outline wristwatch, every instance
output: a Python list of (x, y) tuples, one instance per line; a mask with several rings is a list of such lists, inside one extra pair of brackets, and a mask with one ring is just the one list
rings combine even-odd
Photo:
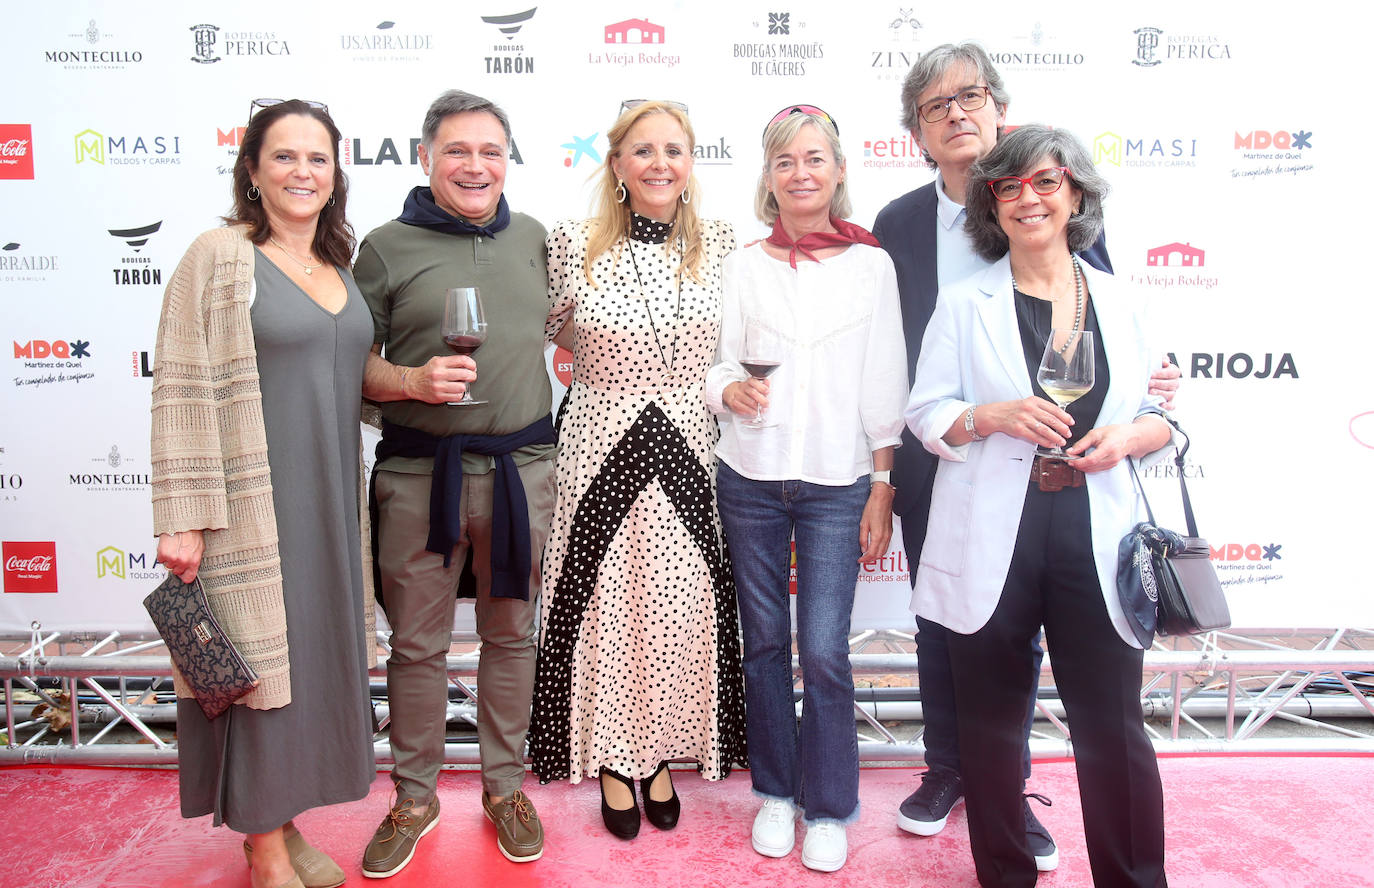
[(881, 482), (892, 486), (891, 481), (891, 469), (885, 470), (876, 470), (870, 472), (870, 479), (871, 483)]
[(964, 416), (964, 425), (965, 431), (969, 434), (972, 441), (976, 442), (985, 440), (986, 436), (979, 434), (976, 429), (974, 417), (976, 407), (970, 407), (966, 412)]

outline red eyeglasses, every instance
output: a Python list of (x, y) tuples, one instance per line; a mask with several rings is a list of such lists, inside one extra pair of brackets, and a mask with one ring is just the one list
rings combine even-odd
[(1058, 191), (1069, 174), (1068, 168), (1062, 166), (1038, 170), (1028, 177), (1007, 176), (989, 181), (988, 185), (997, 200), (1005, 202), (1014, 201), (1021, 196), (1024, 185), (1030, 185), (1035, 194), (1048, 195)]

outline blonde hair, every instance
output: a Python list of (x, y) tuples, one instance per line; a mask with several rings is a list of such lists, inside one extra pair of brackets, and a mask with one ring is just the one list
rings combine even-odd
[[(756, 188), (755, 205), (756, 216), (766, 224), (773, 225), (779, 214), (779, 206), (775, 196), (767, 186), (772, 158), (794, 140), (804, 126), (813, 126), (825, 139), (831, 151), (838, 171), (845, 168), (845, 159), (836, 128), (831, 122), (817, 115), (800, 111), (796, 111), (771, 124), (766, 130), (764, 136), (764, 156), (761, 174)], [(846, 219), (852, 214), (852, 205), (848, 195), (847, 176), (837, 182), (828, 213), (835, 218)]]
[[(695, 136), (686, 113), (677, 107), (661, 102), (656, 101), (645, 103), (623, 112), (607, 134), (610, 144), (595, 191), (595, 213), (591, 219), (590, 234), (584, 268), (584, 273), (589, 283), (596, 287), (590, 269), (594, 261), (612, 248), (619, 249), (619, 245), (630, 233), (631, 212), (628, 200), (622, 204), (616, 196), (620, 184), (612, 166), (612, 159), (618, 157), (629, 131), (642, 119), (651, 114), (668, 114), (679, 124), (687, 138), (689, 152), (695, 149)], [(699, 272), (704, 252), (701, 239), (701, 222), (698, 209), (700, 204), (700, 186), (693, 173), (689, 177), (685, 192), (689, 200), (678, 206), (665, 250), (678, 241), (681, 245), (680, 272), (700, 284)]]

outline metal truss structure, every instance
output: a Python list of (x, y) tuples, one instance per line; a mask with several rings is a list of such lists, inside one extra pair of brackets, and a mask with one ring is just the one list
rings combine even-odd
[[(1259, 629), (1212, 633), (1198, 638), (1161, 640), (1146, 654), (1141, 695), (1143, 720), (1158, 752), (1181, 754), (1229, 753), (1374, 754), (1374, 629)], [(0, 740), (0, 764), (173, 765), (178, 760), (174, 737), (175, 708), (165, 647), (155, 637), (46, 632), (36, 625), (29, 638), (0, 637), (0, 668), (5, 706), (4, 736)], [(914, 681), (916, 658), (912, 636), (889, 630), (869, 630), (851, 638), (851, 657), (857, 685), (855, 707), (861, 761), (916, 761), (925, 755), (918, 736), (900, 740), (893, 727), (920, 719), (919, 690)], [(1031, 748), (1035, 758), (1073, 757), (1071, 731), (1052, 683), (1052, 651), (1046, 657)], [(478, 640), (455, 635), (455, 645), (473, 650), (447, 658), (452, 688), (449, 721), (473, 721)], [(447, 743), (446, 763), (471, 765), (478, 761), (476, 741)], [(374, 685), (374, 712), (381, 730), (388, 722), (383, 686)], [(380, 729), (375, 749), (379, 765), (392, 762), (389, 743)]]

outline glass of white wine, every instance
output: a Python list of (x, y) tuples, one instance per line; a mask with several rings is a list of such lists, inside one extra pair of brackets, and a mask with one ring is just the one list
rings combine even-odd
[[(1094, 337), (1091, 331), (1053, 329), (1050, 334), (1037, 374), (1037, 381), (1048, 397), (1063, 410), (1090, 391), (1094, 384)], [(1036, 455), (1066, 460), (1079, 458), (1065, 452), (1061, 446), (1051, 448), (1037, 447)]]

